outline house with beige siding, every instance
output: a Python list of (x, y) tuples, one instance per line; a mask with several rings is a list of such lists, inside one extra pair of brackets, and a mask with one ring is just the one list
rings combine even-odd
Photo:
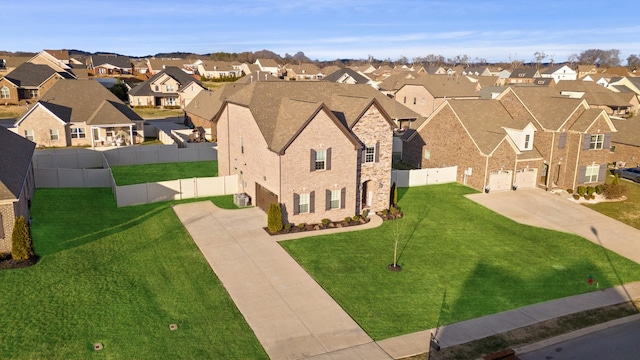
[(609, 158), (612, 135), (616, 130), (606, 111), (590, 107), (585, 100), (567, 98), (548, 88), (528, 87), (508, 88), (495, 99), (487, 100), (447, 100), (415, 130), (408, 131), (404, 136), (403, 161), (421, 168), (458, 167), (458, 181), (479, 190), (496, 191), (530, 187), (574, 189), (579, 185), (593, 185), (604, 182)]
[(390, 200), (393, 122), (377, 98), (380, 94), (367, 85), (348, 85), (312, 82), (253, 82), (226, 98), (217, 118), (219, 175), (238, 175), (240, 189), (249, 195), (255, 205), (266, 211), (271, 203), (280, 203), (285, 221), (292, 223), (313, 223), (324, 219), (339, 220), (359, 214), (364, 210), (376, 211), (388, 208)]
[(11, 252), (12, 234), (16, 219), (22, 216), (26, 219), (30, 219), (29, 207), (35, 188), (34, 174), (32, 160), (35, 147), (34, 143), (21, 137), (0, 125), (0, 253), (6, 253)]
[(129, 104), (134, 107), (184, 108), (201, 91), (205, 90), (202, 83), (189, 74), (177, 67), (167, 67), (150, 78), (134, 87), (128, 92), (129, 100)]
[(93, 80), (60, 80), (30, 109), (15, 123), (16, 132), (41, 147), (95, 146), (121, 146), (134, 144), (144, 141), (143, 126), (143, 120), (125, 104), (98, 82)]

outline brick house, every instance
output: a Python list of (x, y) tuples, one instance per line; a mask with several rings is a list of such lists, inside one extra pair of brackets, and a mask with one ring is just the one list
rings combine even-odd
[(94, 76), (119, 76), (125, 74), (133, 74), (133, 67), (131, 59), (126, 56), (121, 56), (108, 54), (106, 55), (91, 55), (87, 60), (86, 66), (89, 72)]
[(511, 74), (509, 76), (506, 80), (506, 83), (511, 85), (522, 84), (530, 84), (535, 83), (535, 81), (541, 78), (541, 76), (538, 70), (534, 68), (517, 68), (512, 70)]
[(63, 78), (63, 76), (47, 65), (39, 65), (26, 62), (20, 65), (10, 73), (0, 79), (0, 103), (5, 104), (17, 104), (27, 102), (34, 103), (54, 85), (59, 80)]
[(494, 100), (447, 100), (415, 130), (408, 131), (403, 137), (403, 161), (421, 168), (433, 168), (458, 165), (458, 181), (479, 190), (490, 189), (491, 191), (530, 187), (573, 189), (577, 186), (603, 182), (606, 175), (611, 135), (616, 129), (604, 110), (590, 108), (584, 100), (566, 98), (547, 88), (508, 88)]
[(35, 189), (35, 183), (32, 162), (35, 144), (21, 137), (0, 125), (0, 253), (6, 253), (11, 251), (11, 238), (16, 219), (22, 215), (29, 220), (29, 205)]
[(98, 82), (93, 80), (60, 80), (30, 109), (15, 123), (17, 133), (34, 142), (40, 147), (93, 146), (105, 146), (130, 144), (144, 141), (143, 126), (143, 120), (126, 105), (107, 89)]
[(640, 167), (640, 120), (635, 117), (626, 119), (612, 119), (615, 126), (618, 131), (611, 137), (611, 149), (609, 161), (618, 165), (626, 167)]
[(189, 74), (177, 67), (167, 67), (133, 88), (128, 93), (130, 105), (136, 107), (154, 107), (177, 108), (184, 108), (197, 94), (205, 89), (202, 83)]
[(239, 188), (250, 196), (254, 204), (266, 211), (270, 203), (277, 202), (281, 204), (285, 221), (295, 223), (319, 222), (323, 218), (338, 220), (361, 213), (364, 208), (375, 211), (387, 208), (390, 200), (393, 122), (376, 97), (380, 94), (367, 85), (344, 85), (329, 83), (297, 82), (255, 82), (227, 97), (217, 119), (219, 171), (221, 176), (239, 174)]

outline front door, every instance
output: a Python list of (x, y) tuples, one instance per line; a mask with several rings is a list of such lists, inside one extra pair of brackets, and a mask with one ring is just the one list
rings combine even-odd
[(547, 164), (543, 164), (543, 166), (540, 179), (540, 183), (546, 186), (547, 186), (547, 178), (549, 169), (549, 165)]
[(367, 181), (362, 184), (362, 191), (361, 195), (362, 203), (362, 208), (370, 207), (372, 203), (373, 199), (373, 192), (370, 186), (371, 181)]

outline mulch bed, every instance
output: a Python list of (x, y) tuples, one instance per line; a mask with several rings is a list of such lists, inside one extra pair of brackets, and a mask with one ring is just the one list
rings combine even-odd
[(267, 227), (262, 228), (270, 235), (276, 235), (293, 233), (313, 231), (317, 231), (326, 229), (347, 227), (356, 226), (368, 223), (370, 220), (370, 218), (361, 218), (358, 220), (353, 220), (348, 222), (344, 221), (331, 221), (325, 225), (321, 223), (317, 224), (304, 224), (303, 226), (293, 225), (288, 228), (284, 228), (280, 231), (275, 233), (270, 232)]
[(14, 260), (10, 254), (0, 254), (0, 270), (14, 269), (19, 268), (23, 268), (35, 265), (38, 261), (40, 257), (36, 256), (27, 260)]

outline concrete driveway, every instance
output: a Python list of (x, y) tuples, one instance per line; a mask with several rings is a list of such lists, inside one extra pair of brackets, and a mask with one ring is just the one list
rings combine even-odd
[(466, 196), (471, 200), (520, 223), (576, 234), (617, 253), (635, 262), (640, 263), (640, 230), (634, 228), (590, 209), (571, 200), (570, 196), (565, 192), (553, 193), (538, 189), (520, 189), (516, 191), (510, 191), (472, 194)]
[[(209, 201), (176, 205), (173, 209), (224, 286), (271, 359), (391, 359), (389, 355), (364, 332), (358, 325), (288, 254), (276, 241), (282, 238), (269, 236), (263, 229), (267, 222), (267, 215), (258, 208), (235, 210), (220, 209)], [(370, 222), (357, 228), (377, 226), (383, 221), (379, 218)], [(329, 232), (349, 229), (348, 228), (323, 230)]]

